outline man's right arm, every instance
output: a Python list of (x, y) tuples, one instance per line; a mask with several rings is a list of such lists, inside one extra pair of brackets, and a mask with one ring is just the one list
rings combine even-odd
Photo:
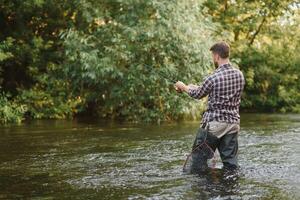
[(189, 84), (188, 89), (187, 93), (190, 94), (188, 95), (196, 99), (200, 99), (208, 95), (211, 91), (213, 87), (213, 84), (210, 78), (208, 78), (210, 77), (206, 78), (202, 84), (203, 85), (198, 86), (194, 85), (190, 85)]

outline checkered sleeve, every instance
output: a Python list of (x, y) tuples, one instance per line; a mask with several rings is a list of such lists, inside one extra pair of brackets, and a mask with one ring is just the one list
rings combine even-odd
[(212, 89), (213, 87), (212, 79), (211, 81), (209, 76), (208, 78), (205, 79), (201, 86), (199, 86), (195, 88), (189, 88), (188, 93), (190, 96), (196, 99), (200, 99), (208, 95)]

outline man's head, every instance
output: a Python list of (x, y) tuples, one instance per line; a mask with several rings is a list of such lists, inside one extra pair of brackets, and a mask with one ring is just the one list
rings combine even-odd
[(210, 48), (210, 50), (212, 53), (213, 61), (216, 68), (218, 68), (219, 65), (225, 63), (225, 62), (229, 62), (230, 51), (230, 47), (227, 43), (223, 42), (219, 42), (215, 44)]

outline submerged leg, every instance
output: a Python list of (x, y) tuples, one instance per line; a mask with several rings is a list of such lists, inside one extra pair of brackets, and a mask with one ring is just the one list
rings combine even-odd
[(238, 133), (233, 133), (231, 134), (227, 134), (220, 138), (220, 144), (218, 148), (224, 167), (224, 169), (233, 170), (237, 169), (238, 167), (237, 159), (238, 149)]

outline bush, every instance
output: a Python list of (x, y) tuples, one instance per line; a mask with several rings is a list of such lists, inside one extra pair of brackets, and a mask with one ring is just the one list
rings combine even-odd
[(70, 91), (69, 84), (67, 81), (61, 80), (57, 78), (58, 76), (57, 71), (60, 67), (53, 65), (47, 67), (48, 71), (43, 75), (36, 76), (37, 82), (33, 88), (29, 89), (19, 89), (19, 94), (16, 98), (16, 102), (20, 104), (26, 105), (27, 109), (27, 116), (36, 119), (58, 119), (71, 118), (77, 113), (80, 106), (83, 103), (80, 97), (74, 97)]
[(77, 112), (76, 106), (80, 103), (80, 99), (71, 99), (67, 100), (62, 96), (51, 96), (50, 92), (34, 89), (22, 91), (16, 100), (21, 103), (26, 105), (27, 109), (27, 116), (36, 119), (59, 119), (72, 118)]
[(212, 34), (214, 26), (209, 19), (202, 16), (200, 8), (201, 1), (174, 0), (170, 1), (158, 1), (136, 0), (132, 1), (122, 0), (117, 2), (102, 1), (98, 4), (87, 7), (88, 3), (83, 5), (79, 16), (90, 16), (85, 20), (92, 22), (86, 29), (72, 28), (62, 34), (66, 56), (64, 72), (72, 84), (73, 92), (85, 98), (88, 106), (85, 112), (94, 111), (101, 117), (124, 119), (132, 121), (157, 121), (178, 119), (193, 114), (192, 108), (199, 110), (201, 105), (190, 99), (186, 101), (175, 93), (172, 83), (164, 78), (165, 75), (171, 79), (198, 83), (210, 67), (210, 55), (208, 50), (211, 44)]
[(299, 70), (300, 62), (298, 51), (276, 45), (266, 45), (265, 47), (260, 49), (254, 48), (248, 48), (239, 53), (241, 61), (239, 64), (246, 78), (246, 85), (242, 103), (241, 105), (242, 109), (247, 110), (269, 112), (299, 112), (300, 98), (300, 87), (299, 80), (300, 68)]
[(10, 95), (4, 93), (0, 93), (0, 123), (19, 123), (24, 119), (24, 115), (27, 110), (27, 107), (24, 105), (20, 105), (16, 103), (13, 101), (9, 101), (9, 99)]

